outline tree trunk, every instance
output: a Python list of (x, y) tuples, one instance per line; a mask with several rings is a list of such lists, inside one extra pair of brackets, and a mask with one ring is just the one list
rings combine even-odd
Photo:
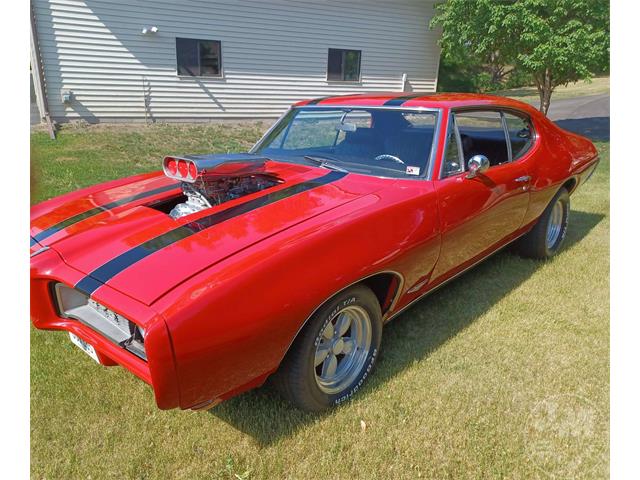
[(552, 94), (555, 87), (552, 81), (552, 76), (551, 72), (549, 68), (547, 68), (543, 75), (536, 75), (535, 78), (536, 85), (540, 99), (540, 104), (539, 109), (542, 113), (546, 115), (548, 111), (550, 105), (551, 99)]

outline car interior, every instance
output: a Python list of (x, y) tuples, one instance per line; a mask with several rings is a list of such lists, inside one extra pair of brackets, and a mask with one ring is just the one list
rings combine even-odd
[[(381, 155), (391, 155), (402, 160), (406, 166), (424, 167), (429, 156), (433, 140), (434, 130), (433, 126), (415, 126), (404, 118), (401, 112), (391, 115), (386, 111), (384, 116), (373, 116), (372, 125), (368, 127), (357, 127), (355, 131), (346, 133), (343, 140), (336, 145), (334, 152), (339, 155), (371, 159)], [(395, 163), (392, 160), (387, 160), (381, 159), (380, 161)]]
[[(499, 111), (480, 111), (478, 112), (461, 113), (455, 115), (455, 123), (460, 136), (464, 166), (464, 170), (468, 170), (468, 162), (474, 155), (483, 155), (487, 157), (491, 167), (510, 162), (507, 140), (511, 145), (513, 159), (518, 158), (531, 147), (533, 140), (533, 133), (529, 121), (521, 117), (506, 113), (504, 114), (507, 126), (509, 139), (505, 135), (505, 131)], [(444, 169), (445, 175), (460, 172), (458, 147), (452, 136), (448, 143)]]
[(465, 169), (467, 169), (469, 160), (475, 155), (483, 155), (488, 158), (491, 166), (500, 165), (509, 161), (507, 146), (503, 130), (482, 130), (466, 129), (460, 128), (460, 134), (465, 164)]

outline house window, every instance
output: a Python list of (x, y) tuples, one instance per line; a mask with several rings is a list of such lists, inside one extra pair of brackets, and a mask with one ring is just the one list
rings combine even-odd
[(334, 49), (329, 48), (328, 55), (327, 80), (334, 81), (349, 81), (356, 82), (360, 80), (361, 51), (357, 50)]
[(221, 60), (220, 41), (176, 38), (176, 47), (177, 71), (178, 75), (199, 76), (208, 76), (221, 77)]

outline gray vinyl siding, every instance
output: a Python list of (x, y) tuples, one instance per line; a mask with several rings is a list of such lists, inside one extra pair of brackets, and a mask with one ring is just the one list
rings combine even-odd
[[(402, 74), (406, 73), (412, 91), (435, 92), (439, 59), (438, 32), (427, 28), (434, 11), (432, 0), (330, 0), (326, 1), (290, 0), (131, 1), (119, 0), (34, 0), (34, 6), (50, 111), (53, 118), (60, 121), (83, 118), (89, 121), (200, 120), (231, 118), (265, 118), (278, 116), (293, 102), (307, 98), (345, 93), (402, 90)], [(220, 40), (222, 53), (222, 78), (177, 76), (175, 37)], [(361, 49), (361, 81), (356, 83), (326, 81), (328, 48)], [(67, 106), (62, 103), (61, 93), (66, 90), (72, 91), (73, 99)], [(142, 35), (142, 28), (156, 25), (159, 33)]]

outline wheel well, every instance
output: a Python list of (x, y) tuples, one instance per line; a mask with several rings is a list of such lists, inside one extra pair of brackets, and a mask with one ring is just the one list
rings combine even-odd
[[(400, 274), (393, 272), (383, 272), (373, 275), (353, 284), (349, 285), (364, 284), (372, 290), (378, 300), (381, 307), (381, 311), (383, 315), (387, 312), (392, 305), (398, 294), (402, 285), (403, 279)], [(283, 357), (283, 359), (288, 355), (292, 345), (299, 336), (301, 331), (306, 325), (308, 321), (318, 308), (322, 307), (322, 303), (303, 323), (287, 348)], [(339, 293), (349, 287), (344, 287), (346, 288), (335, 293), (336, 296)]]
[(567, 190), (569, 194), (573, 193), (573, 192), (577, 185), (577, 180), (574, 178), (570, 178), (570, 179), (566, 181), (563, 185), (563, 187)]
[(383, 315), (390, 308), (398, 292), (401, 283), (401, 279), (399, 275), (391, 272), (384, 272), (366, 278), (360, 282), (370, 288), (376, 296), (379, 302)]

